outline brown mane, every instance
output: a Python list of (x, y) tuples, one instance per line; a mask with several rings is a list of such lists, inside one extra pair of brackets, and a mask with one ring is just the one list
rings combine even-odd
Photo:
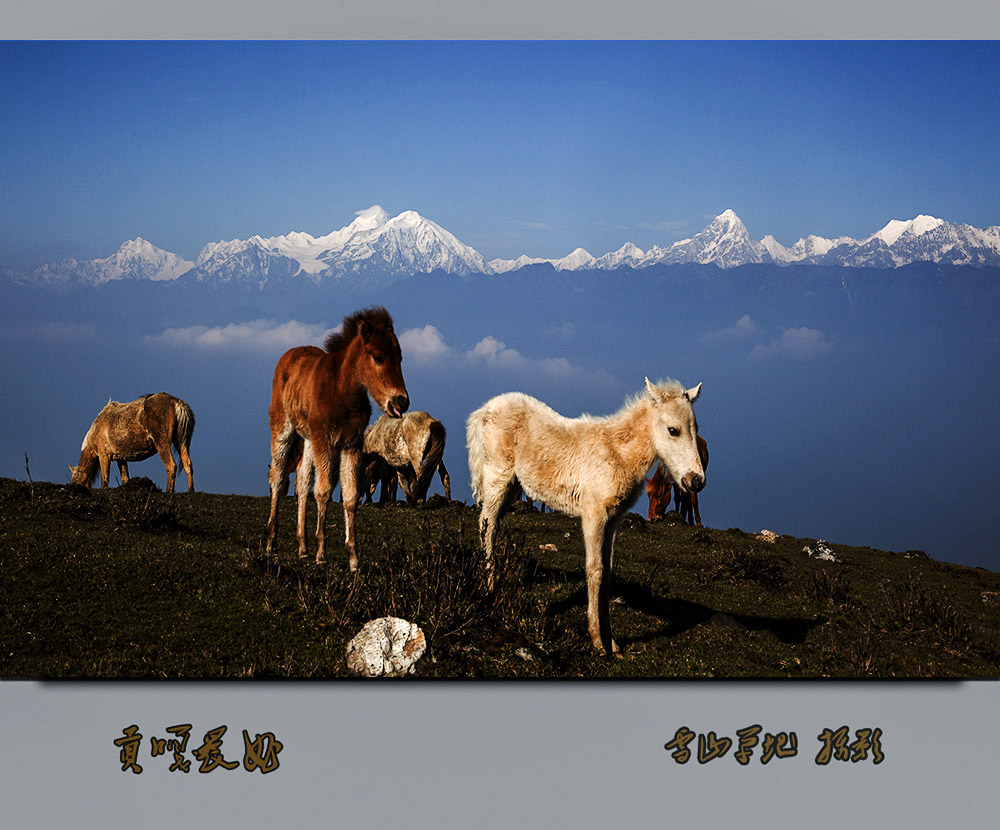
[(341, 329), (331, 333), (327, 336), (324, 345), (327, 352), (334, 353), (345, 348), (354, 338), (362, 321), (366, 322), (374, 329), (379, 329), (393, 332), (393, 321), (385, 307), (375, 306), (360, 310), (344, 318)]

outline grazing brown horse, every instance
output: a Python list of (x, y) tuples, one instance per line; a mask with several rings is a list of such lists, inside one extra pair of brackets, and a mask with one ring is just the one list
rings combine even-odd
[[(671, 498), (671, 489), (674, 488), (675, 510), (685, 522), (703, 527), (699, 509), (697, 492), (687, 491), (677, 488), (661, 463), (659, 463), (652, 479), (647, 480), (646, 491), (649, 498), (648, 520), (653, 521), (664, 517), (669, 507)], [(702, 463), (703, 470), (707, 471), (709, 456), (706, 440), (698, 433), (696, 440), (698, 453)]]
[(167, 493), (173, 493), (177, 466), (172, 453), (171, 444), (177, 448), (188, 482), (189, 492), (193, 492), (193, 467), (188, 453), (195, 423), (194, 414), (187, 403), (166, 393), (160, 392), (126, 403), (110, 401), (101, 411), (86, 434), (77, 467), (70, 466), (73, 483), (91, 486), (99, 470), (102, 488), (108, 487), (111, 460), (116, 461), (123, 484), (129, 480), (127, 463), (141, 461), (158, 454), (167, 469)]
[[(699, 527), (703, 527), (698, 504), (698, 493), (693, 491), (683, 491), (675, 485), (675, 509), (688, 524), (695, 524)], [(706, 442), (699, 433), (696, 437), (698, 452), (704, 470), (708, 470), (709, 454)]]
[(663, 464), (659, 462), (652, 478), (647, 480), (645, 489), (649, 500), (647, 521), (655, 521), (664, 517), (669, 507), (672, 482), (665, 472)]
[(446, 498), (450, 500), (450, 478), (442, 460), (446, 436), (444, 425), (426, 412), (417, 410), (406, 413), (402, 418), (396, 419), (384, 415), (365, 430), (363, 463), (367, 478), (367, 496), (370, 501), (375, 485), (382, 483), (380, 503), (385, 502), (390, 496), (395, 497), (395, 483), (398, 477), (408, 504), (417, 504), (425, 500), (434, 472), (439, 472)]
[(317, 563), (325, 562), (325, 516), (330, 494), (339, 476), (345, 517), (345, 544), (352, 572), (358, 567), (354, 522), (358, 499), (358, 468), (365, 430), (371, 415), (370, 394), (382, 410), (398, 419), (410, 405), (401, 369), (402, 355), (389, 313), (381, 306), (361, 310), (344, 319), (341, 331), (328, 336), (324, 350), (311, 346), (292, 348), (280, 358), (275, 369), (269, 413), (272, 461), (269, 473), (271, 505), (267, 529), (266, 551), (273, 551), (277, 528), (279, 497), (287, 492), (291, 461), (301, 443), (302, 453), (296, 474), (296, 493), (298, 500), (298, 556), (306, 557), (305, 512), (309, 478), (315, 470), (314, 493), (317, 505)]

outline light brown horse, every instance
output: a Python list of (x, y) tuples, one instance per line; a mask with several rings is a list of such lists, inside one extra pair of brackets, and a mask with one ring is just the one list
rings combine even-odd
[(697, 424), (692, 405), (700, 394), (701, 384), (688, 390), (675, 381), (655, 385), (647, 379), (645, 392), (628, 402), (618, 413), (605, 417), (566, 418), (536, 399), (518, 392), (497, 396), (472, 413), (467, 419), (467, 443), (473, 494), (481, 505), (480, 526), (489, 588), (494, 587), (493, 552), (499, 518), (517, 496), (520, 487), (529, 497), (567, 514), (581, 517), (586, 554), (585, 568), (588, 591), (588, 628), (594, 647), (610, 655), (621, 653), (611, 634), (609, 610), (610, 580), (614, 540), (621, 519), (641, 494), (645, 475), (658, 457), (683, 490), (700, 491), (706, 482), (696, 445)]
[(171, 444), (177, 448), (188, 482), (189, 493), (194, 491), (192, 466), (189, 449), (195, 424), (194, 414), (187, 403), (166, 393), (160, 392), (126, 403), (110, 401), (101, 411), (86, 434), (77, 467), (70, 466), (72, 483), (90, 486), (100, 471), (102, 489), (108, 486), (110, 475), (110, 461), (116, 461), (123, 484), (129, 480), (127, 463), (141, 461), (158, 454), (167, 469), (167, 494), (174, 491), (177, 464), (172, 455)]
[(267, 528), (266, 551), (273, 551), (277, 529), (279, 498), (288, 491), (288, 478), (298, 443), (303, 446), (296, 476), (296, 493), (298, 500), (298, 556), (306, 557), (305, 512), (309, 478), (315, 470), (314, 493), (317, 505), (317, 563), (325, 562), (325, 516), (330, 494), (339, 476), (345, 519), (345, 543), (351, 572), (359, 567), (354, 528), (358, 497), (358, 468), (365, 430), (371, 415), (369, 393), (381, 409), (394, 418), (400, 417), (410, 404), (401, 369), (402, 356), (390, 314), (381, 306), (361, 310), (344, 319), (341, 331), (328, 336), (324, 350), (310, 346), (292, 348), (280, 358), (275, 369), (269, 414), (272, 458), (269, 474), (271, 505)]
[(447, 432), (442, 423), (425, 411), (409, 411), (398, 420), (384, 415), (365, 430), (363, 463), (367, 478), (367, 496), (370, 500), (376, 485), (381, 483), (380, 504), (393, 497), (397, 478), (409, 505), (417, 504), (425, 500), (434, 472), (438, 472), (445, 491), (445, 497), (450, 500), (450, 477), (442, 460)]

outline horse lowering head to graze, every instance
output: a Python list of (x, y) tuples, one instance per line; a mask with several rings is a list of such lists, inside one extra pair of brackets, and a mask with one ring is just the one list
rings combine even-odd
[(381, 502), (387, 501), (392, 484), (397, 477), (409, 505), (424, 502), (434, 471), (439, 473), (446, 496), (450, 501), (450, 479), (442, 460), (447, 432), (443, 425), (426, 412), (417, 410), (405, 413), (400, 419), (384, 415), (365, 430), (363, 466), (368, 476), (367, 486), (369, 499), (377, 482), (382, 484)]
[(673, 482), (666, 476), (662, 462), (658, 462), (653, 477), (647, 480), (645, 488), (649, 501), (647, 521), (654, 521), (663, 518), (669, 508), (671, 499), (670, 495)]
[(697, 424), (692, 405), (700, 393), (701, 384), (688, 390), (675, 381), (655, 385), (647, 379), (645, 392), (628, 401), (618, 413), (605, 417), (566, 418), (536, 399), (520, 393), (509, 393), (493, 398), (467, 418), (467, 442), (473, 493), (481, 506), (480, 526), (489, 586), (493, 588), (493, 552), (498, 520), (521, 489), (532, 499), (543, 501), (556, 510), (581, 518), (586, 554), (586, 575), (588, 591), (588, 628), (594, 647), (608, 654), (621, 654), (610, 632), (609, 603), (610, 579), (614, 539), (620, 520), (641, 494), (645, 475), (658, 458), (664, 465), (666, 473), (685, 491), (698, 492), (706, 482), (696, 445)]
[(158, 453), (167, 470), (167, 493), (173, 493), (177, 466), (171, 450), (171, 444), (177, 448), (188, 482), (189, 492), (194, 492), (193, 471), (189, 450), (195, 424), (194, 414), (187, 403), (166, 393), (155, 393), (127, 403), (110, 401), (100, 412), (84, 438), (77, 467), (70, 465), (72, 483), (91, 486), (99, 471), (102, 489), (108, 486), (110, 475), (110, 461), (116, 461), (123, 484), (129, 479), (127, 463), (141, 461)]
[(325, 562), (325, 516), (330, 494), (339, 476), (345, 516), (345, 543), (352, 572), (358, 565), (354, 526), (358, 495), (358, 468), (365, 429), (371, 416), (370, 394), (380, 408), (396, 419), (410, 406), (401, 369), (402, 354), (390, 314), (382, 307), (364, 309), (345, 318), (341, 330), (328, 336), (324, 350), (311, 346), (292, 348), (280, 358), (275, 369), (269, 413), (272, 460), (269, 473), (271, 503), (266, 546), (269, 553), (275, 546), (279, 497), (287, 492), (291, 458), (300, 443), (302, 451), (296, 475), (296, 493), (298, 500), (298, 555), (306, 557), (305, 512), (309, 476), (315, 471), (314, 493), (318, 509), (316, 536), (318, 563)]

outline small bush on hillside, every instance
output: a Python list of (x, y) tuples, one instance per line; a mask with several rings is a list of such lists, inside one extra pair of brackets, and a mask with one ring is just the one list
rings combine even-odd
[(529, 586), (534, 562), (523, 553), (523, 544), (500, 542), (497, 547), (495, 565), (496, 583), (493, 591), (487, 590), (485, 570), (479, 547), (468, 540), (463, 527), (456, 535), (441, 527), (435, 531), (424, 523), (417, 533), (404, 539), (383, 541), (380, 555), (367, 557), (360, 571), (334, 577), (332, 570), (326, 593), (326, 601), (335, 621), (358, 624), (383, 616), (398, 616), (418, 623), (434, 642), (465, 633), (502, 629), (521, 629), (530, 605)]
[(175, 526), (177, 522), (177, 513), (173, 498), (169, 495), (161, 493), (155, 483), (146, 477), (131, 478), (127, 483), (107, 492), (107, 505), (109, 517), (117, 527), (130, 527), (149, 532), (157, 532)]

